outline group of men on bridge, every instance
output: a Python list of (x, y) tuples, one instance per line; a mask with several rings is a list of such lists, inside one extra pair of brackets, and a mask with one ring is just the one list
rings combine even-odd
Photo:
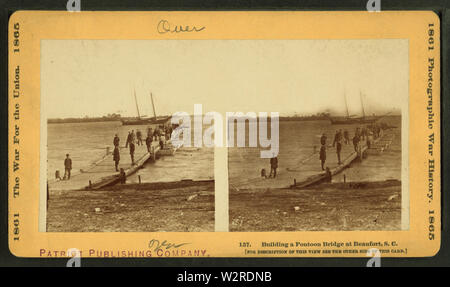
[[(151, 153), (152, 151), (152, 145), (153, 141), (159, 141), (160, 148), (163, 149), (167, 140), (169, 139), (173, 129), (171, 126), (162, 125), (154, 130), (150, 127), (147, 130), (147, 137), (145, 138), (145, 142), (148, 152)], [(125, 148), (129, 148), (132, 165), (135, 165), (134, 157), (136, 145), (143, 145), (142, 131), (138, 130), (137, 129), (136, 134), (133, 129), (128, 133), (126, 141)], [(120, 142), (120, 139), (117, 134), (116, 134), (113, 140), (114, 147), (113, 156), (113, 160), (115, 164), (116, 171), (120, 171), (118, 169), (120, 158), (120, 150), (119, 146)]]
[[(376, 123), (365, 126), (356, 128), (352, 141), (353, 147), (355, 152), (360, 153), (362, 145), (362, 140), (370, 149), (371, 143), (376, 139), (382, 135), (382, 129), (380, 125)], [(348, 145), (350, 142), (349, 134), (347, 130), (342, 131), (342, 129), (338, 129), (340, 130), (336, 130), (332, 146), (336, 147), (336, 151), (339, 165), (342, 164), (341, 159), (341, 152), (343, 143)], [(324, 132), (320, 139), (321, 147), (319, 157), (321, 162), (321, 166), (322, 170), (325, 170), (326, 152), (327, 142), (327, 137)]]
[[(382, 130), (388, 126), (385, 124), (374, 123), (369, 125), (361, 127), (357, 127), (351, 142), (352, 142), (353, 146), (355, 152), (361, 153), (361, 151), (363, 140), (369, 149), (371, 144), (376, 139), (382, 136)], [(340, 129), (336, 131), (332, 145), (332, 147), (336, 147), (336, 152), (338, 161), (338, 165), (342, 164), (341, 157), (342, 145), (345, 144), (347, 145), (350, 144), (350, 136), (348, 130)], [(321, 149), (320, 147), (319, 157), (321, 164), (321, 168), (324, 172), (326, 169), (329, 173), (329, 169), (325, 167), (327, 147), (327, 137), (325, 133), (323, 133), (320, 139)], [(278, 163), (278, 158), (275, 154), (270, 160), (270, 165), (271, 167), (269, 176), (266, 175), (265, 169), (262, 169), (261, 176), (267, 178), (276, 177), (277, 173)]]

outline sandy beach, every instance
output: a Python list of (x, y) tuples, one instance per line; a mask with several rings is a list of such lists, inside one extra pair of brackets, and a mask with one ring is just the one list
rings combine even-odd
[(401, 226), (401, 182), (396, 180), (376, 182), (328, 183), (301, 190), (293, 189), (252, 189), (237, 191), (230, 191), (230, 231), (319, 231), (342, 230), (398, 230)]

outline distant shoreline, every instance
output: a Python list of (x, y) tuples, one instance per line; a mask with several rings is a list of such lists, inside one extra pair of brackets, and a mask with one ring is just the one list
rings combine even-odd
[(120, 123), (121, 119), (114, 119), (94, 118), (68, 118), (66, 119), (48, 119), (47, 122), (49, 124), (69, 123), (82, 123), (101, 122), (112, 122), (116, 121)]
[[(112, 118), (106, 117), (97, 117), (93, 118), (78, 118), (48, 119), (47, 122), (49, 124), (72, 123), (82, 123), (103, 122), (119, 122), (123, 120), (128, 120), (137, 119), (134, 117), (116, 117)], [(313, 116), (280, 116), (279, 119), (280, 122), (289, 121), (314, 121), (323, 120), (329, 121), (329, 119), (325, 116), (311, 115)], [(383, 118), (396, 117), (401, 117), (401, 115), (388, 115)], [(193, 115), (190, 116), (193, 117)]]

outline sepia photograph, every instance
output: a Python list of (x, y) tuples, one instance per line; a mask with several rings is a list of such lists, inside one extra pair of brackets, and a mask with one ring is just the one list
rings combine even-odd
[(41, 44), (42, 121), (46, 123), (46, 143), (43, 152), (46, 156), (47, 196), (46, 231), (51, 232), (181, 232), (214, 231), (214, 155), (213, 148), (201, 146), (181, 146), (171, 141), (174, 130), (180, 127), (178, 123), (173, 123), (172, 116), (176, 111), (184, 111), (191, 117), (194, 100), (183, 85), (177, 84), (180, 75), (196, 67), (187, 63), (184, 71), (180, 71), (178, 60), (182, 47), (173, 46), (170, 41), (43, 40)]

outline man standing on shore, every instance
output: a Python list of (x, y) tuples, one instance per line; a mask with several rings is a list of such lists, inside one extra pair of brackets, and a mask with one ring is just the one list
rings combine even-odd
[(272, 171), (273, 172), (273, 176), (275, 179), (276, 175), (276, 171), (278, 166), (278, 160), (276, 156), (275, 157), (275, 153), (271, 159), (270, 158), (271, 170), (269, 175), (269, 179), (272, 175)]
[(158, 141), (159, 131), (158, 127), (156, 125), (154, 132), (153, 131), (153, 136), (155, 141)]
[(130, 139), (130, 141), (134, 143), (133, 144), (135, 143), (136, 139), (136, 135), (133, 129), (131, 132)]
[(132, 165), (134, 165), (134, 158), (135, 146), (135, 142), (134, 138), (135, 139), (133, 135), (133, 130), (132, 132), (129, 144), (130, 155), (131, 157)]
[(64, 180), (66, 179), (70, 180), (72, 165), (72, 161), (69, 156), (69, 154), (66, 154), (66, 158), (64, 162), (65, 169), (65, 173), (63, 178)]
[(117, 146), (115, 146), (113, 154), (113, 160), (115, 163), (115, 170), (118, 171), (120, 170), (118, 168), (120, 159), (120, 154), (119, 147)]

